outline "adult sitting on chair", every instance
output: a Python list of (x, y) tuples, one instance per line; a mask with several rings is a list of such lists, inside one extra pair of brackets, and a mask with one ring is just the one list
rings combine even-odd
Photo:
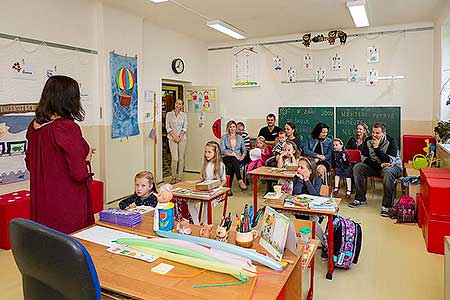
[(228, 133), (221, 137), (221, 149), (223, 156), (223, 161), (226, 167), (227, 171), (227, 175), (230, 175), (230, 186), (231, 188), (234, 174), (238, 181), (240, 189), (246, 191), (247, 187), (242, 178), (240, 171), (240, 164), (244, 159), (246, 155), (246, 152), (243, 138), (240, 135), (236, 134), (236, 123), (233, 119), (227, 122), (226, 128)]
[(311, 157), (317, 165), (317, 170), (321, 178), (325, 181), (325, 173), (331, 169), (331, 156), (333, 148), (333, 140), (327, 136), (329, 132), (329, 126), (323, 123), (317, 123), (312, 132), (310, 137), (308, 137), (306, 142), (304, 146), (304, 156)]
[(386, 135), (386, 127), (384, 123), (374, 123), (372, 130), (372, 135), (367, 138), (362, 147), (362, 158), (363, 162), (356, 164), (353, 169), (353, 173), (356, 187), (356, 191), (355, 200), (349, 204), (349, 207), (359, 207), (367, 204), (366, 194), (367, 190), (367, 177), (375, 176), (379, 176), (383, 178), (383, 186), (384, 192), (381, 210), (381, 216), (385, 217), (389, 216), (388, 212), (393, 203), (393, 199), (395, 190), (396, 180), (402, 173), (402, 163), (399, 155), (399, 151), (397, 141), (392, 137)]
[(261, 128), (258, 134), (258, 136), (262, 136), (265, 138), (267, 146), (268, 145), (274, 145), (279, 132), (281, 128), (275, 125), (276, 118), (274, 114), (271, 113), (267, 115), (266, 120), (267, 126)]

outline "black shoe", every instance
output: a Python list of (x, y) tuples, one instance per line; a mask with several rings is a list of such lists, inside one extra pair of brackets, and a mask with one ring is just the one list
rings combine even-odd
[(321, 260), (325, 260), (324, 261), (328, 260), (328, 249), (326, 247), (322, 247), (321, 254)]

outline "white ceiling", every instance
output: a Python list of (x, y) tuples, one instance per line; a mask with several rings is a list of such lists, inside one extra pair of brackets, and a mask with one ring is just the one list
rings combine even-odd
[[(211, 20), (222, 19), (247, 33), (249, 38), (256, 38), (335, 29), (355, 27), (346, 5), (346, 0), (175, 0), (157, 4), (147, 0), (104, 0), (104, 2), (147, 19), (156, 25), (186, 34), (209, 43), (236, 41), (206, 26), (206, 20), (200, 16), (174, 3), (175, 1), (180, 4)], [(433, 21), (443, 3), (449, 0), (366, 0), (370, 26), (380, 26)]]

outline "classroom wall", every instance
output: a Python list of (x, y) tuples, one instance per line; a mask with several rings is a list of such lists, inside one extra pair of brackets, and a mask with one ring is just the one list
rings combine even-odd
[(434, 59), (434, 102), (435, 120), (450, 120), (450, 106), (445, 105), (450, 93), (450, 84), (447, 84), (445, 88), (441, 91), (444, 84), (450, 77), (450, 22), (449, 18), (450, 12), (450, 2), (447, 1), (443, 3), (439, 9), (434, 22), (435, 26)]
[[(364, 106), (398, 105), (402, 107), (402, 133), (431, 133), (433, 114), (433, 30), (417, 32), (388, 34), (348, 39), (346, 46), (326, 47), (322, 49), (306, 48), (300, 44), (293, 45), (283, 44), (262, 47), (260, 62), (261, 66), (261, 86), (250, 88), (231, 88), (232, 68), (232, 50), (208, 51), (209, 84), (220, 87), (222, 111), (225, 118), (247, 118), (250, 135), (256, 135), (260, 126), (265, 124), (264, 118), (268, 112), (278, 113), (278, 106), (337, 106), (341, 105)], [(283, 58), (283, 70), (292, 65), (297, 71), (297, 79), (314, 79), (313, 72), (308, 73), (303, 70), (303, 56), (308, 53), (313, 57), (314, 70), (320, 66), (326, 69), (327, 78), (346, 77), (348, 68), (354, 64), (361, 70), (360, 75), (365, 77), (368, 67), (375, 67), (380, 75), (404, 75), (406, 79), (391, 81), (380, 81), (376, 87), (368, 87), (365, 83), (329, 82), (323, 85), (312, 83), (281, 84), (280, 81), (286, 80), (286, 72), (273, 70), (273, 56), (278, 55)], [(392, 30), (433, 26), (431, 23), (415, 24), (383, 27), (358, 30), (353, 28), (345, 31), (349, 33), (354, 33), (367, 31)], [(367, 64), (367, 47), (374, 45), (380, 50), (380, 64)], [(344, 71), (330, 71), (330, 58), (337, 53), (342, 57)], [(288, 36), (272, 37), (255, 41), (245, 41), (245, 43), (272, 41), (301, 38), (302, 34)], [(214, 44), (209, 47), (225, 46), (225, 44)]]
[[(207, 82), (207, 44), (187, 36), (158, 27), (138, 16), (125, 12), (101, 1), (46, 0), (37, 2), (5, 0), (4, 7), (0, 13), (0, 32), (18, 35), (98, 50), (92, 69), (95, 80), (90, 97), (95, 105), (95, 110), (90, 121), (81, 124), (84, 137), (88, 140), (89, 144), (97, 149), (93, 162), (93, 169), (96, 178), (105, 181), (105, 196), (107, 202), (133, 192), (133, 175), (144, 168), (153, 172), (153, 143), (148, 136), (153, 121), (144, 118), (146, 112), (153, 114), (153, 105), (144, 101), (144, 90), (157, 91), (158, 108), (161, 108), (161, 79), (168, 79), (186, 84), (203, 85)], [(111, 128), (112, 118), (109, 61), (109, 52), (113, 50), (120, 54), (137, 55), (138, 60), (139, 126), (141, 135), (120, 139), (111, 139)], [(171, 60), (176, 57), (182, 57), (186, 64), (186, 71), (181, 75), (175, 75), (171, 70)], [(157, 168), (158, 179), (162, 180), (161, 157), (161, 123), (158, 121)], [(7, 192), (28, 187), (28, 181), (23, 183), (0, 186), (0, 193)], [(16, 17), (20, 11), (20, 22)], [(60, 30), (63, 23), (65, 30)]]

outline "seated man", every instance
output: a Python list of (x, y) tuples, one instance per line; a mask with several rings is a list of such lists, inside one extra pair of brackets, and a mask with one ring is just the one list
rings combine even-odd
[(366, 139), (361, 150), (363, 162), (356, 164), (353, 169), (353, 173), (355, 181), (356, 191), (355, 200), (348, 205), (352, 208), (367, 205), (366, 195), (367, 189), (367, 177), (374, 176), (379, 176), (383, 178), (383, 186), (384, 192), (381, 211), (381, 216), (388, 217), (389, 208), (393, 205), (393, 200), (395, 189), (396, 179), (402, 175), (402, 163), (399, 155), (399, 151), (397, 141), (393, 138), (387, 135), (385, 124), (381, 123), (374, 123), (372, 130), (372, 135)]
[(271, 113), (267, 115), (266, 120), (267, 126), (261, 128), (258, 134), (258, 136), (262, 136), (266, 139), (266, 144), (271, 146), (275, 144), (275, 141), (281, 128), (275, 125), (275, 122), (276, 118), (274, 114)]

